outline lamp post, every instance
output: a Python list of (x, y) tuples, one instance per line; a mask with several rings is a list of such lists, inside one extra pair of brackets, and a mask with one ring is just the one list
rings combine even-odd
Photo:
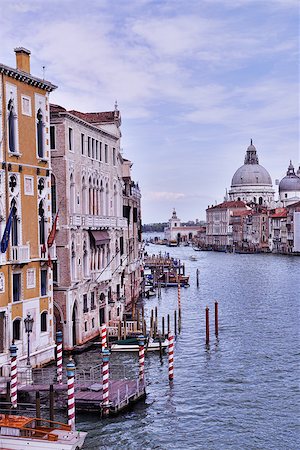
[(30, 366), (30, 333), (32, 332), (34, 319), (31, 317), (30, 313), (27, 313), (27, 317), (24, 319), (25, 329), (25, 330), (27, 334), (27, 366)]

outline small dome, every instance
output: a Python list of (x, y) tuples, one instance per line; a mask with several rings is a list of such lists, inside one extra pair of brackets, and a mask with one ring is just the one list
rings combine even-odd
[(294, 167), (291, 161), (290, 160), (290, 164), (288, 168), (286, 176), (280, 181), (279, 186), (279, 192), (285, 191), (289, 191), (293, 192), (298, 191), (300, 192), (300, 177), (295, 174)]

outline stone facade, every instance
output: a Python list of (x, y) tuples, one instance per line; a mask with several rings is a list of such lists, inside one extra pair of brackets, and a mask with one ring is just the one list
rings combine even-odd
[(182, 225), (181, 220), (177, 216), (175, 209), (174, 208), (172, 216), (169, 220), (168, 225), (164, 230), (164, 238), (170, 243), (174, 242), (178, 244), (178, 245), (182, 242), (191, 242), (197, 238), (200, 231), (201, 227), (200, 225)]

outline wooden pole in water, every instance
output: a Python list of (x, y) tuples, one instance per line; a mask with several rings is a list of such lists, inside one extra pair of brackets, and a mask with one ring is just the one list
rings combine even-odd
[(165, 340), (165, 319), (163, 315), (162, 320), (162, 335)]
[(196, 282), (198, 288), (199, 286), (199, 270), (197, 267), (196, 274)]
[(140, 331), (140, 312), (138, 308), (137, 308), (136, 312), (137, 320), (136, 318), (137, 322), (137, 330)]
[(17, 348), (16, 346), (13, 342), (9, 349), (10, 352), (11, 368), (10, 393), (11, 403), (12, 408), (17, 408), (17, 394), (18, 384), (17, 363)]
[(53, 384), (50, 384), (49, 395), (49, 417), (50, 421), (54, 421), (54, 391)]
[(61, 385), (62, 385), (63, 369), (63, 360), (62, 356), (63, 344), (63, 335), (61, 331), (57, 331), (59, 332), (56, 332), (57, 352), (57, 357), (56, 355), (57, 363), (57, 382)]
[(174, 327), (175, 337), (177, 334), (177, 312), (178, 311), (174, 310)]
[(144, 318), (143, 323), (143, 334), (146, 338), (147, 329), (146, 325), (146, 321)]
[(169, 335), (170, 331), (170, 314), (168, 314), (167, 317), (167, 332)]
[(118, 340), (121, 340), (122, 330), (122, 324), (120, 320), (119, 319), (118, 326)]
[(127, 336), (126, 323), (126, 317), (124, 314), (123, 318), (124, 326), (124, 331), (123, 333), (124, 337), (124, 341), (125, 340)]
[(38, 391), (36, 391), (35, 407), (36, 411), (35, 416), (36, 414), (36, 418), (41, 418), (41, 414), (40, 401), (40, 392)]
[(206, 343), (208, 346), (209, 342), (209, 309), (207, 305), (206, 310)]
[[(145, 317), (144, 316), (144, 306), (142, 306), (142, 325), (143, 327)], [(144, 335), (145, 337), (145, 334)]]
[(155, 316), (154, 331), (154, 337), (156, 337), (158, 325), (158, 314), (157, 305), (155, 308)]
[(218, 336), (218, 303), (219, 302), (215, 301), (215, 334), (217, 338)]
[(168, 338), (169, 342), (168, 351), (168, 366), (169, 380), (172, 381), (174, 376), (174, 338), (169, 332)]
[(106, 347), (102, 352), (102, 358), (103, 362), (102, 373), (103, 393), (102, 402), (103, 407), (102, 411), (104, 416), (110, 415), (109, 414), (109, 360), (110, 352)]

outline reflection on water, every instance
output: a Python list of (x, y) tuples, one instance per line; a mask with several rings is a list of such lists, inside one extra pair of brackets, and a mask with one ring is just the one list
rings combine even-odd
[[(145, 363), (147, 382), (147, 397), (145, 401), (136, 405), (134, 409), (118, 417), (104, 420), (94, 416), (80, 415), (77, 420), (78, 428), (89, 432), (84, 449), (286, 449), (299, 449), (299, 440), (297, 430), (299, 423), (299, 361), (298, 338), (300, 277), (300, 258), (268, 255), (237, 255), (209, 252), (197, 252), (197, 261), (192, 261), (188, 258), (195, 253), (191, 247), (169, 248), (151, 245), (147, 247), (149, 254), (167, 251), (185, 262), (187, 274), (191, 276), (191, 287), (181, 290), (182, 320), (182, 330), (175, 344), (174, 384), (170, 385), (168, 379), (168, 363), (166, 354), (161, 365), (158, 354), (148, 354)], [(154, 297), (144, 301), (148, 319), (152, 308), (158, 307), (159, 321), (170, 312), (172, 328), (174, 310), (177, 305), (177, 288), (163, 288), (161, 300)], [(125, 364), (130, 376), (136, 376), (138, 367), (138, 354), (112, 354), (112, 362)], [(77, 356), (77, 363), (85, 367), (100, 362), (99, 349)], [(205, 344), (205, 306), (210, 306), (210, 345)], [(214, 336), (214, 301), (219, 301), (219, 339)], [(196, 286), (196, 268), (200, 270), (200, 287)]]

